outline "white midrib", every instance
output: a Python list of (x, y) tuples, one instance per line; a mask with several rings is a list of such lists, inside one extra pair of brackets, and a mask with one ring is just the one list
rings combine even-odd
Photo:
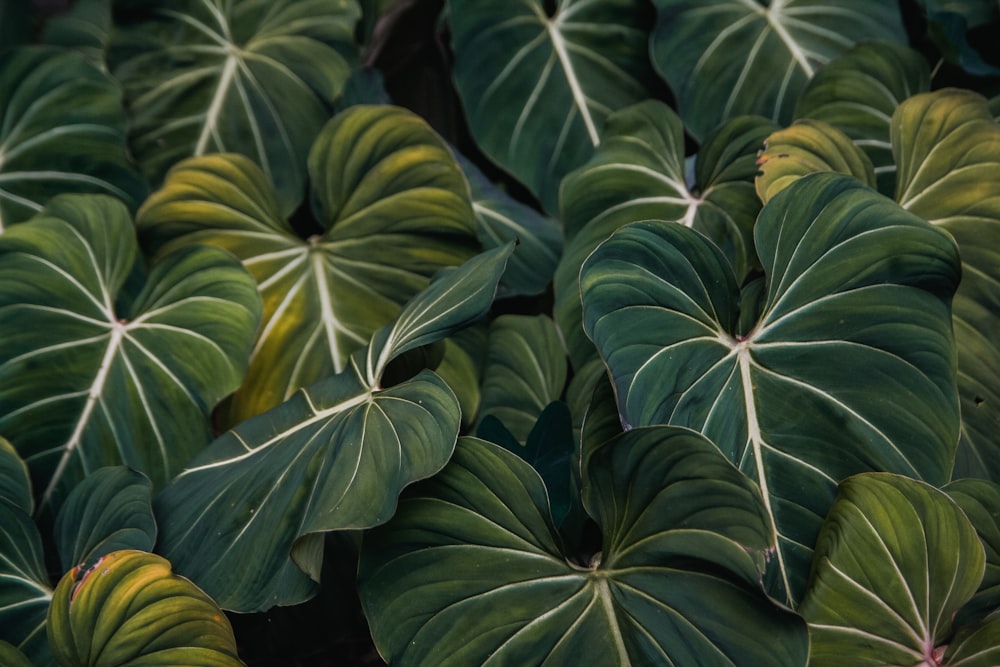
[(343, 369), (344, 363), (339, 350), (336, 338), (336, 330), (338, 322), (330, 298), (329, 288), (326, 278), (326, 270), (322, 251), (312, 247), (310, 260), (316, 284), (321, 312), (321, 321), (325, 331), (335, 373), (340, 373)]
[(194, 155), (199, 156), (205, 154), (209, 141), (214, 133), (221, 115), (223, 104), (237, 69), (239, 59), (234, 46), (229, 46), (229, 52), (220, 75), (219, 81), (208, 109), (200, 135), (194, 150)]
[(798, 44), (780, 21), (780, 14), (783, 4), (779, 2), (772, 5), (766, 12), (766, 17), (768, 22), (775, 32), (782, 40), (792, 56), (803, 70), (807, 78), (812, 78), (815, 72), (814, 68), (808, 61), (806, 54), (800, 49)]
[(555, 21), (547, 21), (547, 29), (555, 51), (567, 80), (571, 93), (576, 105), (579, 109), (590, 139), (594, 147), (600, 146), (600, 136), (595, 122), (590, 112), (587, 101), (571, 61), (565, 41), (559, 29), (559, 22)]
[(89, 423), (94, 410), (103, 392), (112, 363), (119, 350), (126, 331), (125, 325), (116, 322), (112, 326), (107, 347), (89, 391), (85, 403), (72, 432), (66, 443), (63, 453), (49, 484), (44, 493), (41, 500), (41, 507), (47, 506), (59, 482), (74, 454), (81, 444), (83, 435)]
[(612, 635), (622, 667), (629, 667), (631, 663), (622, 635), (620, 628), (617, 622), (617, 616), (613, 604), (612, 595), (606, 577), (595, 577), (595, 584), (603, 609), (612, 627)]
[(774, 517), (769, 488), (765, 472), (762, 447), (763, 439), (757, 417), (750, 367), (751, 360), (748, 341), (742, 341), (737, 345), (736, 352), (741, 374), (741, 380), (743, 387), (747, 420), (748, 439), (753, 449), (756, 473), (761, 494), (767, 515), (771, 525), (771, 537), (775, 546), (775, 552), (784, 587), (790, 602), (791, 590), (783, 555), (778, 539), (777, 529)]

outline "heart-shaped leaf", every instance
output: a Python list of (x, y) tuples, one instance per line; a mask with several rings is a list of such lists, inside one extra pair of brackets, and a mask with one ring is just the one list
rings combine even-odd
[(147, 186), (131, 166), (125, 148), (125, 122), (120, 90), (110, 78), (79, 54), (43, 47), (25, 47), (10, 50), (0, 55), (0, 233), (9, 225), (27, 219), (41, 209), (56, 194), (72, 192), (96, 192), (114, 195), (135, 207), (145, 195)]
[(897, 3), (879, 3), (857, 0), (653, 0), (660, 14), (651, 41), (652, 59), (677, 96), (680, 114), (690, 132), (700, 140), (724, 120), (743, 114), (761, 114), (784, 126), (790, 121), (797, 98), (808, 80), (826, 63), (859, 41), (880, 39), (902, 43), (907, 40)]
[(766, 137), (778, 127), (762, 118), (744, 116), (720, 128), (699, 152), (695, 166), (695, 182), (688, 185), (686, 176), (684, 130), (676, 114), (660, 102), (646, 101), (609, 116), (603, 144), (588, 163), (566, 177), (562, 193), (562, 208), (568, 244), (555, 276), (555, 314), (575, 368), (579, 369), (596, 354), (583, 332), (579, 288), (579, 269), (586, 257), (613, 232), (631, 222), (649, 219), (671, 220), (699, 230), (723, 248), (740, 278), (757, 262), (752, 249), (752, 226), (761, 206), (752, 185), (757, 169), (754, 160)]
[(871, 159), (878, 179), (879, 191), (892, 197), (896, 184), (896, 166), (890, 141), (890, 122), (896, 107), (907, 98), (930, 89), (930, 73), (926, 60), (920, 53), (902, 45), (886, 42), (875, 42), (857, 45), (818, 71), (805, 88), (795, 108), (795, 118), (809, 118), (826, 122), (848, 135)]
[(604, 533), (604, 552), (579, 565), (564, 553), (550, 516), (545, 487), (531, 467), (508, 451), (480, 440), (463, 438), (446, 469), (402, 500), (399, 512), (390, 523), (365, 537), (360, 567), (361, 596), (377, 647), (391, 665), (572, 665), (583, 656), (595, 667), (647, 664), (750, 665), (803, 665), (808, 643), (801, 620), (764, 599), (757, 585), (769, 532), (753, 485), (724, 459), (710, 443), (687, 430), (660, 427), (632, 431), (593, 454), (584, 499)]
[(201, 667), (238, 667), (244, 665), (237, 655), (234, 635), (227, 618), (211, 599), (189, 581), (172, 573), (170, 563), (157, 555), (139, 551), (123, 550), (106, 555), (89, 568), (76, 567), (64, 576), (56, 588), (48, 616), (48, 637), (57, 659), (64, 667), (136, 666), (144, 665), (197, 665)]
[(236, 155), (206, 156), (185, 161), (172, 170), (163, 188), (145, 202), (137, 221), (143, 240), (163, 251), (195, 244), (215, 244), (237, 255), (257, 280), (264, 303), (263, 327), (255, 345), (246, 381), (227, 405), (225, 422), (231, 426), (287, 400), (297, 389), (345, 369), (351, 353), (365, 345), (375, 330), (394, 320), (404, 303), (427, 285), (433, 272), (469, 259), (476, 245), (475, 224), (465, 179), (445, 143), (414, 113), (392, 106), (354, 106), (330, 120), (316, 140), (309, 161), (315, 234), (304, 240), (281, 213), (266, 177), (250, 160)]
[(233, 257), (213, 247), (187, 248), (164, 257), (152, 270), (143, 289), (119, 306), (125, 281), (136, 262), (137, 246), (130, 217), (123, 203), (103, 195), (65, 195), (52, 199), (44, 211), (28, 223), (15, 226), (0, 236), (0, 405), (0, 428), (24, 457), (41, 486), (42, 505), (59, 504), (69, 489), (91, 469), (124, 463), (147, 474), (158, 486), (174, 475), (187, 460), (211, 440), (208, 414), (217, 402), (240, 383), (259, 319), (260, 303), (253, 280)]
[(354, 48), (353, 31), (361, 12), (355, 0), (246, 0), (236, 3), (220, 0), (181, 3), (157, 2), (149, 21), (117, 27), (110, 51), (111, 70), (123, 86), (130, 112), (130, 144), (144, 171), (155, 184), (161, 181), (168, 169), (182, 158), (220, 152), (235, 152), (253, 158), (276, 189), (282, 215), (288, 215), (302, 196), (306, 180), (305, 159), (314, 138), (330, 116), (332, 105), (349, 74)]
[(695, 231), (669, 223), (636, 223), (618, 232), (594, 252), (581, 271), (585, 326), (613, 375), (622, 420), (632, 426), (666, 423), (691, 427), (705, 434), (759, 485), (779, 543), (771, 583), (773, 594), (794, 602), (802, 595), (815, 538), (839, 480), (861, 471), (895, 471), (942, 484), (950, 475), (959, 428), (949, 302), (959, 279), (957, 248), (949, 236), (847, 176), (815, 173), (798, 180), (773, 198), (762, 210), (755, 229), (756, 246), (767, 278), (757, 318), (739, 312), (758, 300), (753, 283), (741, 294), (723, 253)]
[(115, 551), (129, 549), (141, 551), (152, 551), (156, 540), (156, 525), (152, 510), (152, 485), (145, 475), (124, 467), (106, 467), (94, 471), (73, 489), (60, 511), (55, 524), (55, 540), (60, 556), (63, 571), (68, 571), (78, 564), (89, 568), (97, 559)]
[(455, 56), (454, 77), (472, 133), (481, 149), (531, 190), (551, 214), (557, 209), (561, 177), (584, 162), (602, 141), (602, 125), (607, 114), (648, 97), (654, 75), (647, 56), (649, 12), (639, 0), (560, 0), (550, 16), (543, 0), (448, 0), (448, 6)]
[(227, 609), (251, 611), (304, 601), (314, 593), (322, 565), (323, 531), (367, 528), (386, 521), (394, 512), (399, 492), (409, 483), (432, 475), (445, 465), (454, 447), (461, 417), (457, 399), (442, 379), (429, 370), (387, 389), (380, 389), (381, 374), (393, 357), (417, 345), (432, 342), (481, 317), (489, 308), (512, 246), (486, 252), (459, 268), (447, 271), (403, 310), (396, 324), (377, 332), (369, 350), (357, 352), (346, 371), (301, 390), (279, 406), (245, 422), (217, 440), (156, 498), (155, 507), (161, 530), (158, 550)]
[(560, 338), (552, 320), (544, 315), (532, 317), (512, 314), (499, 317), (491, 324), (487, 362), (484, 373), (480, 417), (492, 416), (500, 420), (519, 442), (524, 442), (542, 412), (549, 404), (562, 396), (567, 376), (567, 363)]
[(876, 175), (870, 159), (847, 135), (826, 122), (808, 119), (803, 119), (787, 128), (773, 133), (766, 140), (766, 147), (758, 160), (760, 168), (755, 184), (758, 195), (764, 203), (793, 181), (807, 174), (828, 171), (850, 175), (872, 188), (876, 188)]
[(819, 535), (810, 587), (799, 609), (810, 626), (811, 647), (810, 666), (844, 665), (845, 656), (856, 665), (977, 665), (995, 664), (971, 660), (953, 662), (944, 651), (952, 633), (952, 617), (976, 590), (983, 576), (984, 550), (967, 516), (946, 494), (926, 484), (897, 475), (871, 473), (845, 480)]

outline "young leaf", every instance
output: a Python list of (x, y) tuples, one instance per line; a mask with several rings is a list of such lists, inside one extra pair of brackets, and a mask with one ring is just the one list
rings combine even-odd
[(157, 555), (139, 551), (123, 550), (107, 554), (89, 568), (76, 567), (63, 577), (55, 590), (48, 616), (48, 638), (59, 663), (65, 667), (80, 667), (160, 665), (195, 665), (206, 667), (239, 667), (245, 665), (237, 656), (235, 641), (229, 622), (213, 601), (189, 581), (172, 573), (170, 563)]
[(206, 0), (197, 2), (155, 2), (150, 20), (133, 25), (120, 25), (114, 34), (109, 57), (111, 71), (124, 87), (130, 122), (130, 145), (146, 175), (157, 185), (171, 166), (186, 157), (223, 152), (238, 152), (255, 161), (275, 188), (281, 212), (288, 215), (303, 195), (306, 179), (305, 158), (317, 133), (329, 117), (332, 105), (349, 74), (354, 50), (353, 31), (361, 12), (355, 0), (245, 0), (235, 3), (224, 0)]
[(391, 518), (402, 488), (443, 468), (453, 451), (461, 416), (457, 399), (441, 378), (429, 370), (385, 390), (378, 387), (385, 364), (412, 344), (426, 344), (476, 320), (490, 308), (510, 246), (489, 251), (442, 275), (405, 308), (397, 323), (375, 334), (369, 353), (359, 351), (346, 371), (296, 392), (291, 399), (221, 436), (157, 497), (154, 504), (161, 531), (158, 551), (167, 556), (181, 573), (195, 581), (226, 609), (254, 611), (301, 602), (313, 595), (322, 564), (322, 531), (369, 528)]
[(595, 667), (647, 664), (735, 665), (804, 665), (808, 641), (801, 620), (769, 602), (756, 586), (769, 535), (754, 487), (704, 439), (686, 430), (661, 427), (635, 430), (610, 443), (593, 457), (584, 498), (605, 534), (603, 554), (581, 567), (568, 560), (550, 516), (545, 487), (530, 466), (509, 452), (478, 439), (462, 438), (447, 468), (402, 500), (399, 512), (390, 523), (365, 537), (360, 568), (361, 595), (377, 647), (388, 662), (400, 665), (572, 665), (583, 655)]
[(475, 225), (466, 182), (446, 145), (421, 118), (408, 111), (392, 106), (354, 106), (332, 119), (315, 141), (309, 160), (314, 225), (317, 233), (304, 240), (282, 214), (266, 177), (249, 159), (234, 155), (209, 156), (185, 161), (170, 171), (163, 188), (146, 200), (137, 221), (142, 239), (162, 252), (178, 247), (205, 243), (225, 248), (240, 258), (258, 282), (264, 304), (264, 319), (244, 384), (227, 405), (224, 423), (233, 425), (287, 400), (297, 389), (344, 370), (352, 352), (364, 346), (375, 331), (397, 317), (403, 304), (425, 287), (436, 270), (466, 261), (476, 248)]
[(252, 279), (233, 257), (213, 247), (187, 248), (166, 256), (154, 266), (144, 286), (126, 310), (115, 308), (124, 283), (137, 258), (137, 247), (130, 217), (123, 203), (103, 195), (63, 195), (52, 200), (41, 215), (0, 235), (0, 411), (0, 431), (8, 435), (42, 484), (41, 505), (59, 504), (71, 487), (93, 468), (124, 463), (147, 474), (155, 484), (162, 484), (211, 439), (208, 414), (217, 402), (239, 384), (259, 320), (260, 302)]
[(844, 480), (817, 541), (814, 569), (800, 611), (810, 626), (811, 646), (810, 665), (821, 667), (844, 664), (845, 655), (856, 665), (979, 665), (996, 664), (977, 661), (952, 662), (944, 651), (952, 635), (952, 619), (961, 606), (969, 600), (982, 580), (984, 563), (983, 548), (969, 519), (947, 495), (924, 483), (896, 475), (872, 473)]
[(79, 564), (85, 569), (110, 552), (127, 549), (151, 552), (156, 540), (156, 526), (152, 511), (152, 484), (145, 475), (124, 467), (106, 467), (94, 471), (73, 489), (58, 515), (55, 524), (55, 540), (64, 573)]
[(448, 0), (448, 14), (452, 30), (452, 46), (456, 56), (453, 74), (469, 125), (479, 147), (494, 161), (509, 171), (535, 195), (548, 213), (556, 213), (561, 177), (584, 162), (602, 141), (602, 125), (607, 114), (648, 97), (654, 76), (647, 55), (649, 17), (643, 3), (636, 0), (606, 0), (598, 3), (585, 0), (560, 0), (551, 16), (546, 13), (544, 0)]
[(704, 137), (721, 122), (738, 115), (760, 114), (780, 124), (788, 124), (796, 101), (806, 82), (825, 64), (856, 42), (877, 39), (905, 43), (906, 37), (897, 3), (874, 3), (867, 0), (771, 0), (653, 0), (659, 11), (657, 25), (650, 42), (654, 62), (677, 96), (681, 119), (697, 140)]
[(619, 231), (593, 253), (581, 272), (585, 325), (612, 373), (622, 419), (631, 426), (668, 423), (700, 430), (759, 484), (777, 537), (773, 593), (794, 603), (802, 595), (814, 540), (839, 480), (861, 471), (894, 471), (942, 484), (950, 475), (959, 428), (950, 301), (959, 279), (957, 249), (950, 237), (849, 177), (816, 173), (796, 181), (764, 206), (754, 233), (767, 280), (763, 311), (747, 333), (737, 330), (741, 295), (728, 263), (719, 250), (691, 229), (668, 223), (637, 223)]
[(125, 120), (118, 87), (110, 78), (79, 54), (48, 48), (32, 46), (12, 49), (0, 55), (0, 231), (35, 214), (56, 194), (72, 192), (94, 192), (114, 195), (135, 208), (146, 193), (146, 184), (132, 168), (125, 149)]

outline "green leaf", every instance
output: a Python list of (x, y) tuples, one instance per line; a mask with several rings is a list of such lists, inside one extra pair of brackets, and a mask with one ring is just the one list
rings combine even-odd
[(871, 159), (878, 179), (879, 191), (888, 196), (893, 196), (896, 183), (896, 166), (890, 141), (890, 120), (897, 106), (907, 98), (930, 89), (929, 67), (921, 54), (905, 46), (887, 42), (858, 44), (819, 70), (807, 85), (796, 105), (795, 117), (824, 121), (847, 134)]
[(187, 460), (211, 440), (209, 413), (217, 402), (240, 383), (259, 318), (260, 303), (252, 279), (233, 257), (212, 247), (187, 248), (166, 256), (154, 268), (128, 308), (117, 307), (125, 282), (136, 261), (137, 247), (130, 217), (123, 203), (102, 195), (64, 195), (53, 199), (39, 216), (0, 235), (0, 415), (0, 432), (6, 433), (40, 481), (42, 506), (59, 505), (69, 489), (91, 469), (124, 463), (147, 474), (158, 486), (174, 475)]
[(583, 332), (579, 288), (579, 270), (585, 259), (609, 235), (626, 224), (647, 219), (674, 221), (701, 231), (723, 249), (740, 277), (757, 263), (752, 250), (752, 226), (761, 206), (753, 187), (756, 154), (776, 126), (762, 118), (741, 117), (725, 125), (703, 146), (695, 164), (695, 183), (686, 183), (684, 130), (677, 115), (661, 102), (645, 101), (614, 114), (608, 119), (604, 141), (591, 160), (565, 179), (561, 201), (567, 237), (567, 246), (555, 275), (555, 314), (575, 368), (579, 368), (596, 354)]
[(653, 0), (660, 13), (650, 42), (654, 63), (672, 89), (678, 101), (680, 115), (695, 138), (700, 140), (724, 120), (743, 114), (761, 114), (784, 126), (790, 122), (798, 95), (818, 69), (857, 42), (879, 39), (901, 43), (907, 42), (898, 4), (855, 0), (715, 0)]
[(847, 176), (814, 173), (795, 182), (764, 206), (754, 231), (767, 282), (762, 312), (749, 329), (739, 330), (741, 295), (728, 263), (719, 250), (699, 234), (678, 224), (639, 222), (618, 232), (594, 252), (581, 271), (585, 326), (611, 371), (623, 421), (630, 426), (669, 423), (700, 430), (760, 486), (778, 544), (770, 581), (772, 594), (793, 602), (801, 597), (817, 531), (833, 499), (836, 482), (852, 474), (870, 470), (899, 472), (940, 484), (949, 479), (959, 428), (949, 303), (959, 278), (957, 249), (950, 237)]
[(141, 238), (160, 251), (196, 244), (215, 244), (235, 254), (256, 278), (264, 303), (263, 325), (252, 355), (247, 379), (227, 405), (224, 422), (231, 426), (287, 400), (297, 389), (346, 369), (350, 354), (365, 345), (373, 333), (399, 315), (402, 305), (425, 287), (436, 270), (459, 264), (473, 255), (476, 244), (475, 225), (466, 182), (446, 145), (421, 118), (408, 111), (392, 106), (354, 106), (329, 121), (314, 144), (309, 161), (314, 233), (304, 240), (282, 214), (264, 175), (250, 160), (234, 154), (188, 159), (173, 169), (162, 188), (148, 199), (137, 217)]
[(54, 594), (48, 618), (48, 637), (59, 663), (65, 667), (188, 665), (200, 667), (237, 667), (245, 664), (237, 657), (235, 639), (227, 618), (211, 599), (189, 581), (172, 573), (170, 563), (158, 555), (138, 551), (122, 550), (106, 555), (90, 568), (76, 567), (62, 578)]
[(448, 0), (448, 6), (455, 60), (453, 74), (473, 137), (484, 152), (529, 188), (550, 214), (557, 210), (561, 177), (587, 160), (594, 148), (601, 144), (603, 120), (609, 113), (649, 97), (654, 76), (647, 56), (649, 15), (639, 0), (560, 0), (550, 17), (542, 0)]
[(0, 231), (35, 214), (56, 194), (71, 192), (92, 192), (112, 194), (135, 208), (145, 195), (147, 186), (131, 166), (125, 148), (125, 122), (120, 90), (113, 81), (79, 54), (33, 46), (12, 49), (0, 55)]
[(560, 338), (552, 320), (546, 315), (530, 316), (509, 314), (498, 317), (491, 325), (487, 361), (484, 373), (480, 417), (492, 416), (500, 420), (519, 442), (524, 442), (542, 412), (549, 404), (562, 396), (567, 376), (567, 363)]
[(946, 667), (953, 665), (964, 667), (992, 667), (1000, 662), (1000, 613), (995, 613), (981, 623), (970, 627), (964, 627), (958, 630), (946, 649), (942, 665)]
[(89, 567), (98, 559), (114, 551), (129, 549), (141, 551), (152, 551), (156, 540), (156, 525), (152, 510), (152, 484), (145, 475), (124, 467), (106, 467), (94, 471), (72, 490), (56, 519), (54, 536), (63, 571), (68, 571), (78, 565)]
[(90, 62), (103, 71), (107, 71), (106, 62), (106, 51), (112, 30), (112, 15), (111, 0), (76, 0), (65, 13), (61, 13), (49, 19), (45, 24), (42, 37), (45, 43), (66, 48), (76, 49), (84, 55)]
[(1000, 128), (994, 120), (983, 97), (968, 91), (948, 89), (912, 97), (898, 107), (892, 119), (892, 143), (899, 170), (897, 199), (904, 208), (951, 233), (959, 245), (962, 259), (962, 280), (953, 304), (955, 336), (958, 348), (959, 387), (962, 415), (962, 437), (955, 469), (955, 477), (983, 477), (1000, 482), (1000, 441), (997, 437), (997, 424), (1000, 420), (1000, 341), (992, 332), (997, 330), (1000, 305)]
[(461, 416), (457, 399), (442, 379), (429, 370), (387, 389), (379, 389), (380, 374), (390, 360), (413, 345), (430, 343), (481, 317), (489, 308), (511, 247), (486, 252), (457, 269), (446, 272), (406, 307), (396, 324), (376, 333), (370, 350), (357, 352), (346, 371), (297, 392), (291, 399), (221, 436), (154, 500), (161, 531), (158, 550), (227, 609), (253, 611), (305, 601), (314, 593), (321, 569), (324, 531), (364, 529), (381, 523), (392, 517), (400, 490), (414, 481), (428, 477), (443, 467), (453, 451)]
[[(975, 530), (961, 509), (945, 494), (924, 483), (896, 475), (872, 473), (844, 480), (816, 544), (816, 557), (808, 591), (799, 610), (809, 623), (811, 640), (810, 666), (843, 665), (847, 655), (853, 665), (937, 665), (952, 632), (952, 617), (973, 594), (983, 576), (984, 554)], [(944, 665), (958, 664), (946, 659)]]
[(541, 215), (532, 208), (516, 200), (491, 182), (472, 162), (459, 155), (459, 163), (470, 184), (473, 208), (477, 221), (479, 239), (487, 249), (513, 241), (518, 244), (501, 285), (500, 296), (536, 295), (545, 291), (551, 281), (562, 250), (563, 240), (561, 227), (555, 219)]
[[(18, 648), (7, 642), (0, 640), (0, 663), (8, 667), (35, 667), (32, 663)], [(4, 18), (0, 15), (0, 19)]]
[(834, 172), (849, 175), (872, 188), (876, 188), (876, 174), (869, 158), (847, 135), (826, 122), (809, 119), (804, 119), (795, 122), (791, 127), (772, 133), (766, 141), (766, 147), (758, 159), (760, 170), (755, 183), (758, 195), (764, 204), (780, 191), (802, 176), (819, 172)]
[(964, 479), (949, 483), (943, 490), (956, 501), (971, 521), (985, 549), (986, 562), (984, 575), (977, 592), (956, 618), (957, 623), (964, 625), (980, 620), (1000, 609), (1000, 485), (986, 480)]
[(769, 535), (753, 486), (706, 441), (685, 429), (638, 429), (609, 444), (593, 457), (585, 499), (604, 532), (604, 552), (589, 563), (577, 565), (564, 553), (550, 516), (546, 489), (532, 468), (508, 451), (477, 439), (463, 438), (446, 470), (405, 497), (393, 522), (365, 536), (360, 567), (360, 594), (379, 652), (393, 665), (573, 665), (582, 656), (595, 667), (641, 664), (754, 665), (804, 665), (808, 642), (800, 619), (768, 602), (756, 585)]
[(49, 657), (44, 635), (45, 617), (52, 593), (48, 580), (40, 532), (29, 516), (32, 506), (30, 482), (25, 464), (6, 440), (0, 437), (0, 664), (7, 666), (2, 647), (4, 641), (9, 642), (36, 659)]
[(938, 47), (945, 60), (958, 64), (968, 73), (978, 76), (995, 76), (1000, 74), (1000, 67), (995, 55), (988, 61), (984, 60), (983, 55), (969, 40), (969, 32), (976, 28), (980, 28), (986, 31), (995, 30), (998, 23), (998, 3), (993, 0), (917, 0), (926, 18), (928, 35)]
[(133, 25), (117, 26), (109, 55), (112, 72), (123, 85), (129, 110), (131, 148), (151, 182), (160, 183), (168, 169), (183, 158), (219, 152), (238, 152), (254, 160), (275, 187), (282, 214), (289, 214), (303, 193), (306, 180), (305, 159), (314, 138), (330, 116), (332, 106), (350, 72), (350, 62), (354, 57), (353, 31), (361, 13), (355, 0), (245, 0), (235, 3), (224, 0), (179, 3), (159, 2), (151, 20)]

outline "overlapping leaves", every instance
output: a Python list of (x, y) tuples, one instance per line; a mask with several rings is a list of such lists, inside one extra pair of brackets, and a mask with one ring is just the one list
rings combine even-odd
[(259, 318), (260, 302), (252, 279), (233, 257), (213, 247), (186, 248), (167, 255), (153, 267), (140, 289), (138, 280), (125, 283), (137, 267), (137, 246), (129, 213), (121, 202), (101, 195), (63, 195), (52, 200), (43, 212), (27, 223), (15, 226), (0, 237), (0, 427), (31, 467), (44, 506), (58, 503), (78, 480), (97, 467), (124, 463), (144, 472), (159, 486), (212, 439), (208, 415), (215, 404), (240, 383)]
[(369, 346), (355, 354), (344, 372), (298, 391), (290, 400), (246, 422), (219, 438), (159, 495), (155, 504), (161, 528), (159, 547), (181, 573), (195, 581), (225, 608), (248, 611), (304, 601), (314, 593), (322, 562), (323, 531), (366, 528), (384, 522), (393, 514), (399, 492), (408, 484), (436, 473), (447, 463), (456, 442), (461, 415), (456, 397), (440, 377), (426, 370), (394, 386), (381, 387), (383, 371), (394, 358), (414, 348), (434, 342), (482, 316), (491, 305), (511, 244), (482, 254), (458, 268), (445, 272), (407, 305), (394, 324), (377, 331)]
[(941, 484), (950, 476), (959, 426), (950, 302), (959, 278), (957, 249), (950, 237), (847, 176), (815, 174), (795, 182), (765, 205), (755, 228), (756, 244), (767, 278), (740, 291), (724, 255), (700, 235), (680, 225), (639, 222), (620, 231), (595, 251), (581, 271), (585, 325), (611, 371), (623, 420), (632, 426), (665, 423), (687, 426), (707, 434), (727, 456), (759, 484), (778, 541), (771, 591), (794, 602), (801, 596), (815, 538), (839, 480), (865, 470), (895, 471)]
[(395, 519), (365, 540), (360, 573), (362, 598), (379, 651), (390, 663), (402, 665), (559, 665), (575, 663), (582, 656), (597, 667), (639, 664), (754, 665), (803, 665), (808, 643), (800, 620), (765, 599), (757, 585), (770, 537), (766, 519), (761, 513), (756, 488), (723, 458), (709, 442), (687, 430), (661, 427), (634, 430), (595, 452), (588, 464), (584, 501), (604, 533), (604, 550), (581, 564), (565, 553), (551, 519), (545, 487), (530, 466), (509, 452), (479, 439), (462, 439), (447, 469), (404, 499)]
[(256, 278), (264, 303), (263, 326), (254, 348), (246, 381), (228, 404), (224, 421), (229, 427), (287, 400), (297, 389), (347, 368), (349, 354), (366, 344), (374, 331), (397, 317), (403, 304), (427, 285), (433, 272), (469, 259), (477, 245), (475, 223), (465, 180), (445, 143), (416, 114), (391, 106), (354, 106), (330, 120), (316, 140), (309, 157), (312, 215), (305, 240), (284, 216), (264, 173), (245, 157), (229, 154), (195, 158), (181, 163), (169, 175), (163, 189), (151, 195), (137, 217), (141, 237), (161, 252), (195, 244), (212, 244), (233, 252)]

